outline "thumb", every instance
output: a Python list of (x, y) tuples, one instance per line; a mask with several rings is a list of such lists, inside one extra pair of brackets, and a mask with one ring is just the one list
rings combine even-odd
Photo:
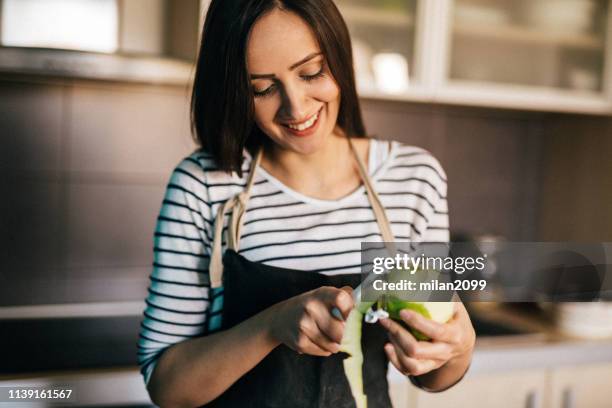
[(352, 288), (348, 286), (343, 286), (338, 292), (335, 299), (335, 307), (339, 309), (345, 321), (350, 313), (354, 306), (354, 301), (352, 296), (353, 292)]

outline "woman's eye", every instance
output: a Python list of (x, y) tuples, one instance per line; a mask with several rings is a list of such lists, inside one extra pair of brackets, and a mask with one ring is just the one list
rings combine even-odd
[(324, 70), (322, 66), (321, 69), (317, 72), (313, 74), (307, 75), (302, 75), (302, 79), (309, 82), (317, 79), (323, 76), (324, 74)]
[(274, 92), (275, 87), (274, 85), (270, 85), (269, 87), (263, 90), (259, 90), (255, 89), (253, 90), (255, 98), (256, 97), (264, 97)]

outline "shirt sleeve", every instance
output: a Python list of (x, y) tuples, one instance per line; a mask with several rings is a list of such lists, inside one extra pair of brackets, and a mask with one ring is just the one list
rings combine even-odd
[(186, 159), (175, 168), (168, 183), (156, 226), (154, 237), (154, 259), (143, 318), (141, 324), (138, 345), (138, 361), (145, 383), (148, 384), (157, 362), (164, 351), (174, 344), (205, 334), (207, 314), (209, 306), (209, 278), (208, 271), (212, 226), (212, 220), (204, 172), (195, 159)]

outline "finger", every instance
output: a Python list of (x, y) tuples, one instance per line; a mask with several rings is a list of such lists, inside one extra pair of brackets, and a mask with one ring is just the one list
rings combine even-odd
[(326, 357), (337, 352), (338, 351), (331, 351), (326, 348), (321, 346), (316, 338), (309, 338), (310, 343), (309, 343), (304, 350), (306, 354), (318, 356), (324, 356)]
[(406, 375), (418, 376), (429, 372), (441, 366), (442, 363), (432, 360), (421, 360), (408, 357), (402, 354), (401, 350), (396, 345), (388, 343), (385, 347), (385, 351), (389, 359), (399, 371)]
[(341, 288), (337, 294), (334, 306), (338, 308), (342, 314), (345, 320), (346, 320), (351, 312), (355, 305), (352, 295), (352, 291), (351, 287)]
[(416, 364), (417, 366), (412, 375), (415, 376), (419, 376), (430, 372), (440, 367), (442, 364), (434, 360), (416, 360)]
[(344, 319), (346, 319), (350, 313), (354, 306), (354, 302), (351, 293), (350, 295), (346, 289), (340, 289), (332, 287), (325, 287), (320, 289), (321, 296), (321, 300), (327, 305), (330, 312), (334, 307), (338, 308)]
[(469, 314), (465, 306), (461, 301), (454, 302), (455, 304), (455, 311), (453, 317), (453, 319), (466, 319), (471, 321)]
[(405, 375), (410, 375), (410, 374), (409, 370), (405, 367), (403, 365), (399, 359), (394, 347), (391, 343), (387, 343), (384, 347), (385, 353), (386, 353), (389, 360), (396, 368), (400, 372)]
[(344, 286), (340, 288), (340, 289), (344, 291), (352, 297), (353, 295), (353, 288), (349, 286)]
[(318, 345), (305, 333), (301, 332), (296, 341), (294, 350), (301, 354), (306, 354), (318, 356), (328, 356), (332, 354), (331, 352), (326, 350), (322, 348)]
[(471, 319), (464, 305), (460, 302), (456, 302), (456, 313), (453, 319), (446, 325), (448, 334), (450, 339), (449, 343), (454, 344), (457, 348), (456, 352), (460, 354), (474, 347), (476, 335)]
[(326, 338), (331, 342), (335, 343), (338, 347), (342, 340), (345, 326), (344, 321), (339, 320), (328, 313), (327, 309), (312, 308), (315, 309), (308, 313), (315, 322), (319, 331), (323, 333)]
[(445, 342), (441, 342), (419, 341), (414, 349), (412, 355), (409, 354), (410, 357), (419, 359), (424, 360), (434, 360), (444, 362), (444, 363), (450, 360), (453, 356), (453, 349), (451, 345)]
[(340, 347), (339, 343), (333, 341), (324, 334), (320, 329), (315, 319), (310, 315), (308, 317), (304, 317), (300, 322), (299, 328), (301, 333), (302, 333), (309, 339), (311, 343), (315, 344), (317, 347), (330, 353), (337, 353)]
[[(433, 360), (444, 363), (451, 359), (453, 355), (453, 350), (452, 345), (442, 342), (418, 341), (411, 342), (407, 348), (405, 343), (403, 343), (400, 338), (389, 333), (389, 338), (392, 343), (397, 346), (406, 357), (413, 358), (419, 360)], [(408, 335), (412, 336), (409, 332)]]
[(312, 320), (317, 325), (315, 326), (306, 328), (312, 332), (314, 328), (324, 333), (328, 341), (338, 343), (338, 348), (342, 338), (345, 324), (343, 320), (338, 319), (327, 307), (325, 304), (315, 297), (314, 297), (305, 304), (304, 309), (306, 313), (305, 317), (307, 320), (303, 323), (309, 323), (308, 319)]
[(414, 336), (399, 323), (389, 318), (380, 320), (380, 324), (387, 330), (390, 339), (394, 339), (397, 343), (406, 353), (406, 354), (411, 355), (415, 353), (418, 341), (414, 337)]
[(443, 341), (447, 341), (451, 340), (445, 324), (439, 323), (429, 319), (416, 312), (405, 309), (400, 312), (400, 318), (410, 327), (419, 331), (426, 336), (433, 340)]

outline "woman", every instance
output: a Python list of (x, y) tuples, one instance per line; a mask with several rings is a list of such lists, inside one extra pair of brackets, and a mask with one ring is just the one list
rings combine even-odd
[[(342, 18), (331, 0), (212, 0), (205, 23), (192, 100), (194, 129), (202, 148), (181, 162), (172, 174), (156, 229), (155, 260), (139, 345), (140, 364), (152, 400), (161, 406), (332, 406), (355, 406), (342, 371), (342, 353), (338, 353), (345, 323), (331, 314), (335, 307), (346, 317), (353, 306), (350, 287), (358, 283), (360, 268), (360, 241), (448, 241), (445, 173), (434, 158), (418, 148), (366, 138), (355, 89), (350, 40)], [(371, 406), (390, 406), (385, 371), (389, 360), (419, 387), (438, 392), (458, 382), (469, 366), (475, 334), (464, 307), (458, 302), (454, 318), (444, 326), (406, 312), (402, 317), (407, 324), (430, 336), (432, 342), (419, 342), (398, 323), (385, 319), (378, 325), (365, 325), (363, 342), (365, 355), (364, 386)]]

